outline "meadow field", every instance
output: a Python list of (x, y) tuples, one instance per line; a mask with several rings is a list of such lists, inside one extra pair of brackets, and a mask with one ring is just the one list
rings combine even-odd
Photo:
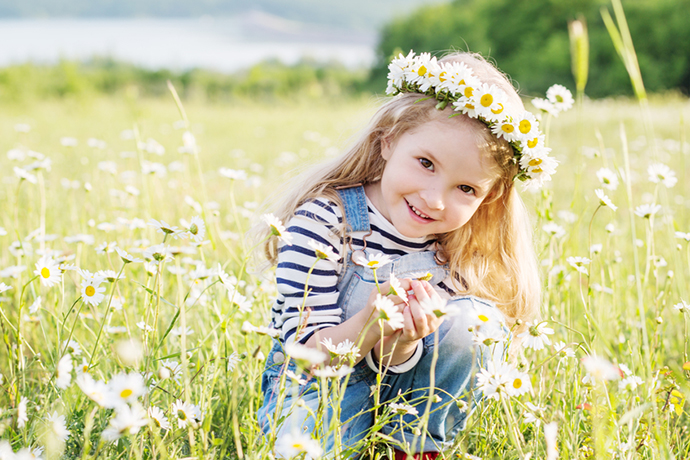
[[(0, 458), (227, 459), (302, 458), (315, 449), (311, 441), (297, 437), (274, 446), (263, 439), (255, 417), (261, 402), (261, 372), (272, 341), (260, 327), (267, 325), (275, 288), (271, 270), (262, 270), (252, 255), (267, 199), (280, 194), (281, 184), (305, 166), (339, 153), (379, 104), (375, 98), (276, 103), (239, 101), (231, 105), (186, 101), (182, 116), (172, 96), (145, 100), (131, 95), (49, 100), (5, 105), (0, 118)], [(589, 101), (558, 117), (541, 120), (548, 142), (561, 166), (545, 191), (521, 193), (533, 214), (534, 242), (541, 261), (543, 287), (542, 324), (515, 364), (529, 378), (521, 392), (500, 392), (470, 408), (467, 427), (443, 458), (531, 459), (685, 459), (690, 457), (687, 403), (690, 372), (687, 343), (690, 294), (690, 145), (687, 141), (690, 102), (678, 96), (653, 97), (646, 108), (629, 99)], [(373, 431), (367, 442), (371, 458), (383, 458), (391, 450), (384, 435)], [(395, 406), (378, 408), (382, 420), (397, 416)], [(324, 377), (337, 392), (338, 377)]]

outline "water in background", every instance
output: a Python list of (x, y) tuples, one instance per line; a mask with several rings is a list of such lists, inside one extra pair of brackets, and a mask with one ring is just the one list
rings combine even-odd
[(167, 19), (161, 18), (129, 19), (0, 19), (0, 63), (0, 67), (29, 61), (39, 63), (54, 63), (60, 59), (83, 60), (94, 56), (109, 57), (151, 69), (164, 68), (182, 70), (198, 67), (227, 72), (233, 72), (266, 59), (277, 59), (290, 65), (306, 57), (322, 62), (334, 60), (352, 68), (368, 66), (374, 61), (375, 33), (310, 26), (257, 12), (251, 12), (241, 16), (225, 18), (193, 18)]

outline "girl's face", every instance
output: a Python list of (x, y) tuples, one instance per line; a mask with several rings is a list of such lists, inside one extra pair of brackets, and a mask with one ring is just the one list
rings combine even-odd
[(480, 151), (471, 125), (460, 120), (435, 119), (402, 134), (393, 143), (382, 139), (382, 154), (386, 164), (381, 180), (366, 187), (367, 194), (379, 211), (404, 235), (411, 238), (422, 237), (433, 234), (443, 234), (459, 228), (468, 222), (489, 192), (497, 175)]

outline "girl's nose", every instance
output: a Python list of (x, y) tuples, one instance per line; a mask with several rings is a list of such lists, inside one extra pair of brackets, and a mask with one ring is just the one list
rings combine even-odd
[(426, 189), (421, 195), (427, 206), (430, 210), (441, 211), (445, 208), (444, 204), (442, 194), (439, 190), (431, 189)]

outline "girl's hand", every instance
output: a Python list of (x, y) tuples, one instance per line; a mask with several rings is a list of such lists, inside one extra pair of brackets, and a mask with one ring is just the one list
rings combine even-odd
[[(407, 343), (416, 342), (436, 331), (443, 321), (443, 317), (439, 318), (433, 314), (429, 314), (421, 307), (420, 303), (431, 298), (436, 298), (440, 297), (439, 295), (427, 281), (408, 280), (403, 281), (409, 281), (409, 285), (414, 294), (408, 296), (409, 305), (403, 308), (404, 324), (400, 337), (401, 344)], [(406, 283), (402, 283), (406, 289)]]

